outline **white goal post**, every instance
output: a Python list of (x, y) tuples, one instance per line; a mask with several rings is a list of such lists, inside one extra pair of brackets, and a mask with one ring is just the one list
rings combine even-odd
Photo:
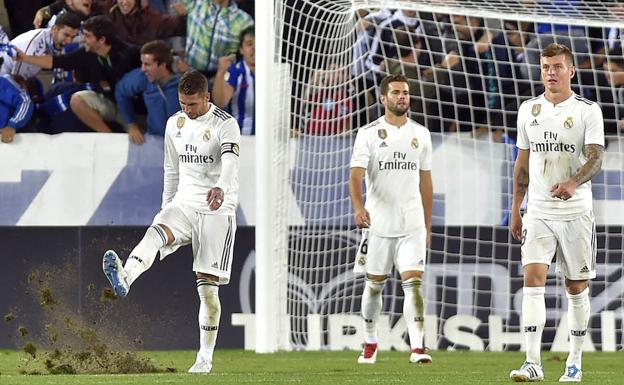
[[(410, 78), (411, 118), (429, 127), (433, 139), (434, 233), (425, 276), (426, 310), (426, 344), (430, 349), (519, 350), (524, 342), (519, 328), (522, 280), (520, 249), (507, 230), (514, 156), (515, 111), (521, 102), (541, 93), (539, 77), (539, 49), (550, 40), (573, 45), (578, 68), (574, 91), (602, 105), (608, 144), (602, 171), (593, 181), (594, 205), (598, 228), (597, 278), (591, 283), (592, 315), (586, 350), (614, 351), (623, 349), (624, 303), (624, 144), (620, 129), (624, 129), (624, 78), (619, 86), (610, 74), (618, 68), (617, 45), (622, 44), (624, 27), (624, 8), (611, 1), (579, 1), (568, 7), (552, 1), (500, 0), (483, 1), (467, 0), (256, 0), (256, 119), (257, 123), (255, 324), (257, 353), (269, 353), (281, 350), (359, 349), (363, 331), (358, 310), (364, 279), (353, 274), (354, 255), (361, 235), (355, 229), (348, 193), (349, 158), (357, 129), (380, 115), (381, 109), (377, 101), (379, 79), (390, 72), (403, 72)], [(547, 287), (547, 320), (543, 345), (548, 350), (567, 350), (566, 301), (562, 280), (552, 270)], [(380, 336), (381, 349), (408, 349), (401, 313), (402, 293), (396, 275), (384, 288)]]

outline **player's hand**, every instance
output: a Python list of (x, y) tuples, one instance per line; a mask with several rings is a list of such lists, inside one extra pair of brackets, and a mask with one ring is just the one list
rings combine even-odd
[(366, 209), (362, 208), (361, 210), (357, 210), (355, 213), (355, 218), (356, 226), (359, 228), (369, 228), (371, 223), (370, 216), (369, 212)]
[(142, 131), (138, 125), (134, 123), (132, 123), (127, 126), (130, 139), (132, 143), (140, 145), (144, 143), (145, 141), (144, 135)]
[(217, 187), (210, 189), (207, 195), (207, 202), (208, 204), (210, 209), (214, 211), (220, 208), (223, 202), (224, 198), (224, 193), (222, 189), (218, 187)]
[(519, 241), (522, 239), (522, 218), (521, 214), (519, 210), (514, 210), (512, 209), (511, 213), (510, 230), (513, 237), (515, 239)]
[(14, 51), (13, 60), (18, 61), (23, 61), (26, 55), (23, 51), (18, 48), (14, 46), (12, 48)]
[(1, 141), (5, 143), (11, 143), (14, 139), (16, 131), (14, 128), (8, 127), (4, 127), (4, 128), (0, 130), (1, 134)]
[(577, 186), (577, 182), (571, 179), (564, 182), (558, 183), (551, 187), (551, 197), (558, 198), (563, 200), (567, 200), (571, 198), (574, 194), (576, 190)]

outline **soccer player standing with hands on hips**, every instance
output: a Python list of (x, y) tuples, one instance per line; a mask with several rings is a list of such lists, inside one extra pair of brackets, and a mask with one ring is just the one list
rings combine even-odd
[[(512, 212), (510, 229), (514, 238), (522, 241), (521, 249), (524, 280), (522, 307), (522, 325), (526, 346), (526, 360), (520, 369), (511, 371), (510, 378), (518, 382), (543, 381), (544, 375), (540, 357), (542, 332), (546, 321), (545, 286), (550, 263), (556, 254), (557, 270), (564, 276), (568, 306), (567, 314), (570, 344), (570, 349), (564, 374), (560, 377), (559, 382), (580, 382), (582, 378), (582, 348), (590, 315), (590, 302), (588, 280), (595, 278), (596, 236), (592, 202), (591, 180), (601, 169), (604, 147), (604, 127), (601, 109), (598, 105), (575, 94), (571, 88), (571, 79), (575, 76), (574, 58), (567, 46), (551, 43), (541, 52), (541, 74), (545, 90), (544, 94), (524, 102), (518, 111), (518, 154), (515, 165)], [(522, 218), (520, 208), (528, 188), (527, 212)]]
[[(377, 323), (382, 307), (382, 290), (394, 264), (401, 277), (404, 294), (403, 312), (408, 331), (411, 348), (410, 363), (431, 363), (431, 356), (425, 353), (424, 340), (424, 300), (422, 292), (422, 278), (426, 261), (426, 250), (431, 238), (431, 227), (433, 192), (431, 172), (432, 145), (429, 130), (407, 118), (410, 96), (407, 78), (402, 75), (390, 75), (383, 79), (380, 85), (381, 93), (380, 99), (385, 108), (384, 116), (359, 129), (352, 154), (350, 178), (350, 194), (355, 213), (356, 225), (366, 234), (356, 264), (366, 273), (366, 278), (361, 307), (365, 328), (365, 345), (358, 362), (362, 364), (372, 364), (376, 361), (378, 341)], [(364, 205), (362, 194), (362, 180), (366, 177), (367, 197)]]
[(212, 360), (219, 324), (221, 308), (218, 292), (219, 285), (229, 283), (236, 226), (235, 212), (238, 198), (238, 180), (240, 129), (234, 118), (210, 102), (207, 79), (200, 72), (192, 71), (183, 74), (178, 87), (179, 100), (182, 110), (169, 118), (166, 125), (164, 160), (164, 187), (161, 211), (157, 214), (140, 243), (133, 249), (124, 266), (113, 250), (107, 251), (103, 258), (103, 270), (118, 297), (125, 297), (134, 281), (153, 264), (158, 250), (163, 258), (183, 245), (192, 244), (194, 260), (193, 267), (197, 277), (197, 288), (200, 300), (199, 319), (200, 349), (195, 363), (188, 371), (192, 373), (210, 373), (212, 366)]

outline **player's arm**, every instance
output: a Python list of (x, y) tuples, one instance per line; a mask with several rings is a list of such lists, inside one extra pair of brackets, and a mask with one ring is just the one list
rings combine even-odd
[(577, 171), (578, 172), (567, 181), (558, 183), (552, 186), (551, 191), (551, 196), (565, 200), (570, 199), (574, 194), (578, 186), (592, 179), (601, 169), (604, 150), (603, 146), (599, 144), (589, 144), (584, 146), (583, 152), (588, 161)]
[(179, 175), (179, 158), (174, 143), (166, 129), (165, 135), (164, 164), (164, 184), (162, 202), (162, 208), (173, 199), (178, 189)]
[(526, 149), (518, 149), (518, 155), (515, 163), (514, 170), (513, 193), (511, 213), (511, 222), (510, 226), (513, 237), (517, 240), (520, 240), (522, 235), (522, 220), (520, 211), (521, 205), (528, 189), (529, 181), (529, 162), (530, 150)]
[(43, 55), (39, 56), (29, 55), (20, 50), (16, 48), (15, 60), (34, 65), (44, 69), (53, 69), (53, 55)]
[(239, 163), (239, 155), (240, 129), (235, 119), (231, 118), (224, 122), (228, 125), (224, 128), (221, 140), (221, 172), (218, 180), (214, 188), (210, 189), (207, 195), (207, 202), (211, 210), (217, 210), (223, 202), (225, 194), (233, 192), (238, 183)]
[(425, 225), (427, 230), (427, 244), (430, 245), (431, 239), (432, 216), (433, 198), (433, 188), (431, 172), (430, 170), (419, 170), (420, 178), (420, 186), (419, 186), (423, 208), (424, 214)]
[(349, 188), (351, 201), (355, 212), (355, 220), (358, 228), (366, 228), (370, 227), (370, 215), (364, 207), (362, 184), (366, 172), (366, 168), (356, 167), (352, 167), (350, 171)]

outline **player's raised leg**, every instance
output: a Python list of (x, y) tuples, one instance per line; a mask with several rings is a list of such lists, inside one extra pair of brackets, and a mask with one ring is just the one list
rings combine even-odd
[(386, 280), (386, 276), (368, 275), (365, 281), (365, 285), (362, 298), (361, 313), (363, 318), (365, 330), (365, 341), (363, 350), (361, 354), (358, 358), (358, 363), (363, 364), (374, 364), (376, 360), (378, 343), (377, 326), (378, 319), (382, 308), (382, 291)]
[(114, 251), (110, 250), (106, 252), (103, 258), (103, 268), (104, 272), (115, 292), (120, 297), (125, 297), (128, 293), (131, 285), (138, 276), (151, 267), (160, 248), (173, 241), (173, 236), (168, 228), (163, 225), (152, 225), (147, 230), (143, 238), (132, 251), (124, 267), (121, 261)]

